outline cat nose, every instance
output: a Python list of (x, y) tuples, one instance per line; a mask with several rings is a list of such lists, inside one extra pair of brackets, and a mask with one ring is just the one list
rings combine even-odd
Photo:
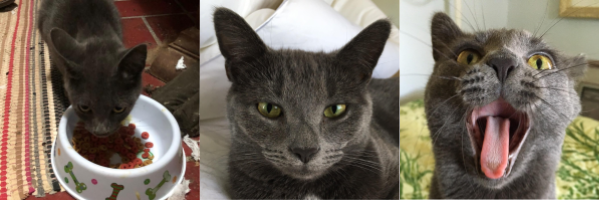
[(517, 64), (517, 63), (515, 59), (505, 58), (493, 58), (489, 60), (488, 59), (487, 65), (493, 68), (496, 72), (498, 79), (503, 84), (510, 74), (510, 72), (514, 69)]
[(304, 148), (294, 147), (290, 150), (304, 163), (308, 163), (313, 156), (321, 149), (319, 148)]

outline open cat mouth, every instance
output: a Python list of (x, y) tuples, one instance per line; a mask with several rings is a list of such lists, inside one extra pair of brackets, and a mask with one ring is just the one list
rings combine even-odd
[(498, 179), (509, 175), (520, 150), (529, 132), (529, 119), (527, 114), (516, 110), (507, 102), (504, 99), (500, 98), (495, 101), (487, 105), (473, 109), (467, 120), (467, 127), (472, 145), (478, 158), (481, 169), (485, 176), (491, 179)]

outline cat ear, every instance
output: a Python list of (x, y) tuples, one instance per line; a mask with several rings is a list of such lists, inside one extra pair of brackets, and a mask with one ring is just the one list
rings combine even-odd
[(147, 54), (147, 48), (146, 44), (140, 44), (127, 50), (124, 54), (119, 63), (118, 68), (118, 73), (125, 79), (133, 79), (139, 76), (142, 72), (145, 67)]
[(85, 46), (81, 44), (73, 38), (68, 33), (63, 30), (59, 28), (53, 28), (50, 32), (50, 40), (51, 46), (57, 54), (58, 58), (64, 62), (68, 74), (72, 77), (77, 77), (76, 72), (77, 74), (76, 66), (77, 58), (80, 58), (85, 50)]
[(377, 63), (382, 53), (391, 30), (391, 25), (389, 21), (381, 19), (373, 23), (367, 27), (356, 36), (337, 53), (336, 58), (344, 66), (359, 66), (362, 73), (360, 79), (363, 80), (370, 78), (371, 74)]
[[(247, 62), (262, 55), (267, 52), (267, 47), (260, 38), (245, 20), (240, 16), (234, 12), (226, 8), (217, 8), (214, 14), (214, 22), (215, 30), (220, 50), (222, 54), (227, 60), (229, 62)], [(230, 69), (227, 69), (228, 78), (231, 80)]]
[(460, 29), (449, 16), (441, 12), (437, 12), (434, 16), (431, 23), (431, 31), (433, 54), (434, 60), (437, 61), (443, 56), (442, 52), (446, 51), (450, 43), (455, 39), (463, 34)]

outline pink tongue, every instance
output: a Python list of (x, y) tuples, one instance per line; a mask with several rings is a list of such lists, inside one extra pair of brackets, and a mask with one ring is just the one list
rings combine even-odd
[(488, 178), (493, 179), (497, 179), (503, 176), (508, 162), (509, 140), (509, 133), (510, 121), (507, 119), (498, 117), (488, 116), (487, 118), (487, 122), (480, 161), (481, 169)]

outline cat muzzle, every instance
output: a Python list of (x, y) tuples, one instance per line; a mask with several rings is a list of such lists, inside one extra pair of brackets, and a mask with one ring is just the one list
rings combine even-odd
[(468, 117), (466, 126), (469, 132), (470, 139), (473, 149), (476, 154), (476, 166), (478, 165), (487, 178), (492, 179), (498, 179), (509, 175), (516, 160), (520, 150), (530, 130), (530, 121), (528, 115), (524, 112), (518, 111), (502, 98), (500, 98), (495, 101), (487, 105), (473, 109), (471, 113)]

